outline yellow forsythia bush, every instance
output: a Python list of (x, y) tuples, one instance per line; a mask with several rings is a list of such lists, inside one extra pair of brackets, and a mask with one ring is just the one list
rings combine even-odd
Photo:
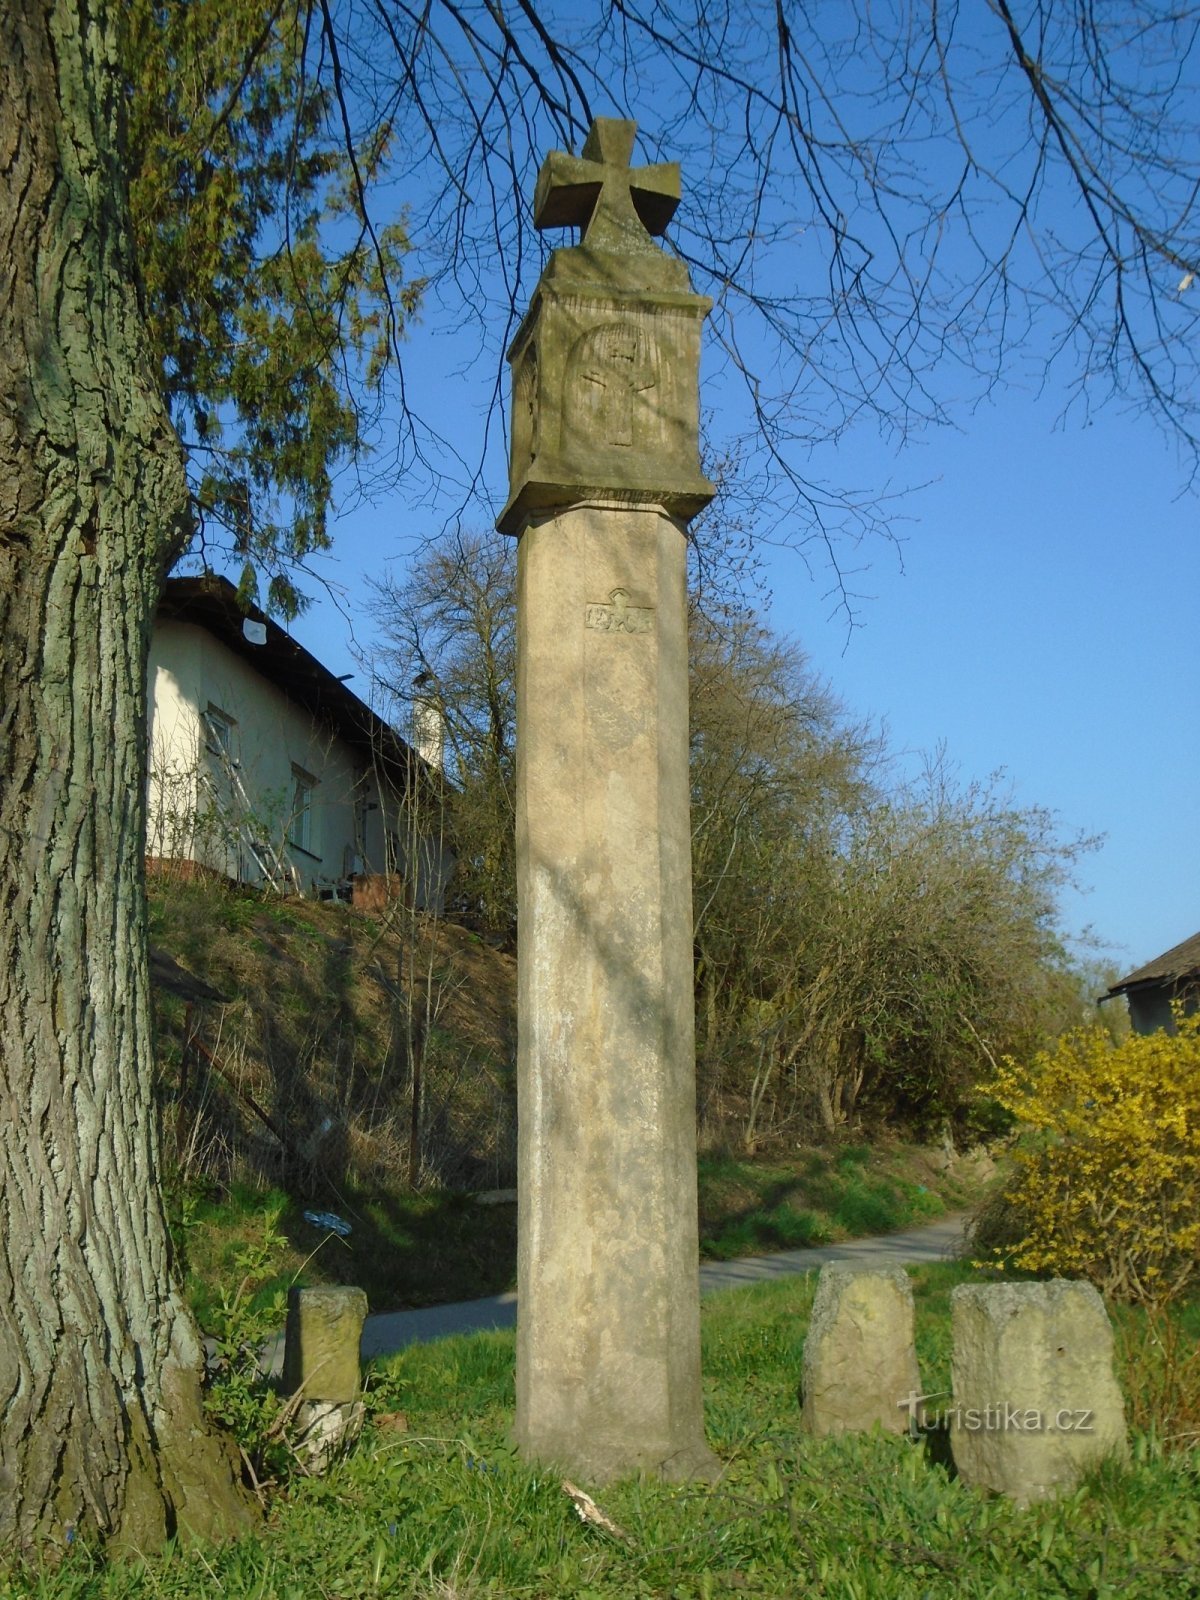
[(1177, 1017), (1178, 1034), (1131, 1035), (1116, 1045), (1102, 1028), (1073, 1032), (1023, 1067), (1008, 1057), (987, 1090), (1030, 1134), (1015, 1151), (1016, 1169), (1003, 1197), (1023, 1226), (1023, 1238), (1002, 1250), (1007, 1262), (1030, 1270), (1090, 1278), (1106, 1296), (1141, 1302), (1169, 1302), (1200, 1276), (1200, 1015)]

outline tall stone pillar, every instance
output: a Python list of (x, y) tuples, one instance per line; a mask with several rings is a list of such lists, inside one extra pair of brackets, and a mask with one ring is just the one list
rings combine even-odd
[(542, 168), (534, 207), (538, 227), (582, 226), (581, 244), (553, 252), (513, 346), (512, 494), (498, 525), (519, 538), (517, 836), (519, 975), (519, 1209), (516, 1439), (526, 1454), (596, 1481), (643, 1469), (679, 1478), (707, 1473), (715, 1463), (704, 1442), (700, 1379), (686, 625), (686, 523), (713, 495), (697, 461), (699, 329), (712, 302), (691, 293), (686, 268), (655, 245), (680, 196), (677, 165), (629, 168), (635, 124), (598, 119), (579, 158), (555, 152)]

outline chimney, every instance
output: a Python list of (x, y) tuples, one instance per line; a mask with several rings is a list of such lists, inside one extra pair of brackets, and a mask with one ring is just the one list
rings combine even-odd
[(435, 681), (430, 674), (423, 672), (413, 679), (412, 724), (411, 743), (419, 755), (437, 772), (443, 771), (445, 735), (444, 716)]

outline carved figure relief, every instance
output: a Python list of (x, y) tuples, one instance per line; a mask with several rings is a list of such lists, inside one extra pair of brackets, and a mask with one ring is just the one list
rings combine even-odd
[(608, 322), (583, 333), (576, 343), (569, 360), (566, 387), (566, 412), (570, 427), (584, 438), (615, 446), (631, 447), (639, 430), (634, 424), (638, 396), (659, 386), (658, 349), (651, 333), (633, 321)]
[(635, 634), (648, 633), (653, 626), (653, 608), (629, 606), (629, 592), (621, 588), (615, 588), (610, 594), (608, 603), (590, 603), (585, 608), (585, 627), (599, 632)]

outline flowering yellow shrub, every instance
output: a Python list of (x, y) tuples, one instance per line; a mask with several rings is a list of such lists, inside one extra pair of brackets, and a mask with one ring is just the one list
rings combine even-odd
[(1010, 1263), (1027, 1269), (1090, 1278), (1105, 1295), (1142, 1302), (1168, 1302), (1200, 1275), (1200, 1015), (1177, 1017), (1178, 1033), (1133, 1034), (1117, 1045), (1100, 1027), (1069, 1034), (1024, 1068), (1008, 1057), (987, 1091), (1035, 1136), (1016, 1152), (1016, 1171), (1004, 1195), (1025, 1224), (1024, 1238), (1003, 1252)]

